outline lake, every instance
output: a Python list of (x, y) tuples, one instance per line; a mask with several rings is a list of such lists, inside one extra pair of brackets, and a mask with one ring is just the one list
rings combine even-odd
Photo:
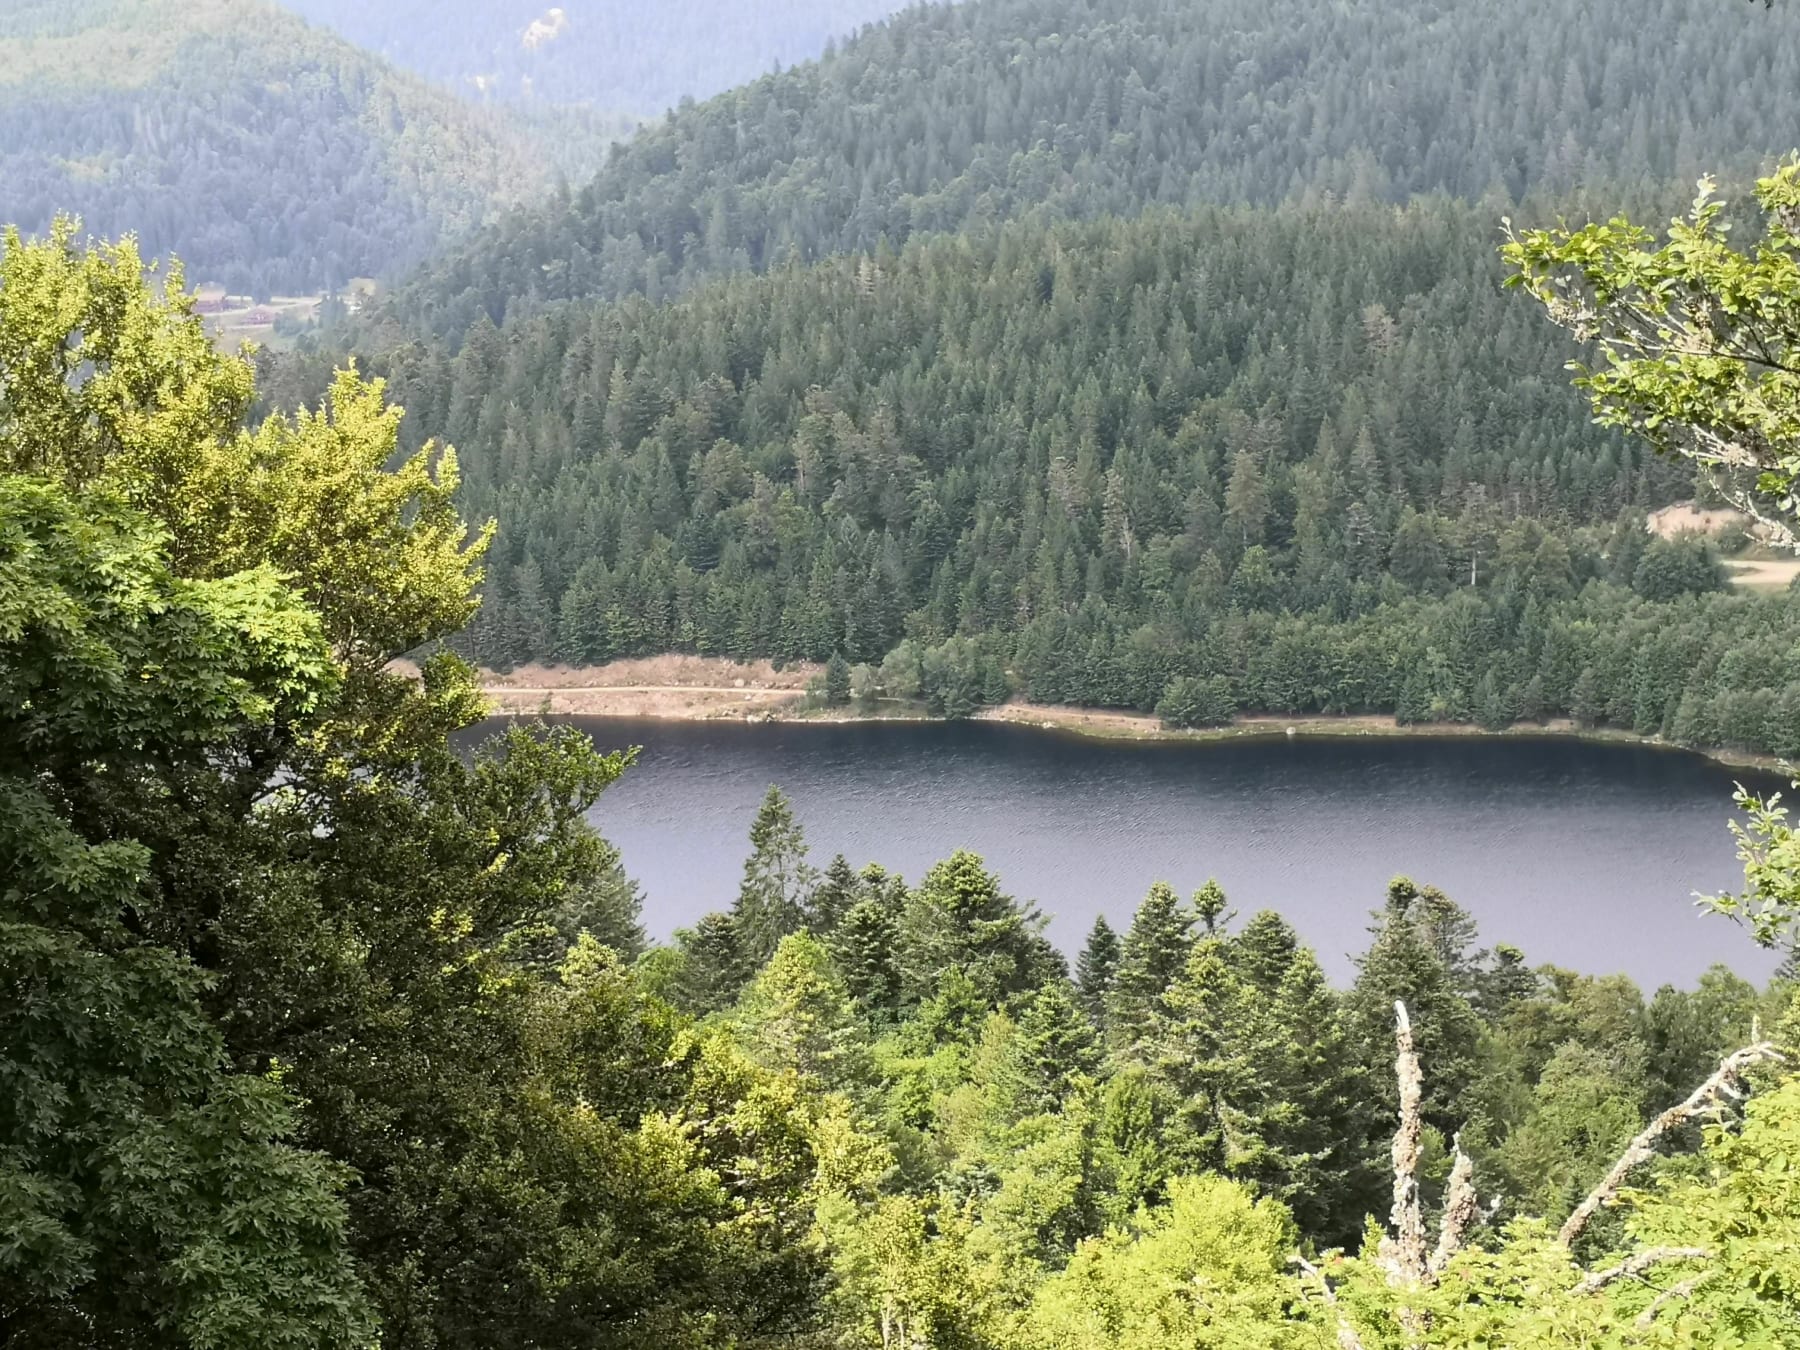
[(1443, 889), (1478, 917), (1484, 943), (1513, 942), (1535, 963), (1550, 962), (1595, 974), (1625, 971), (1645, 986), (1689, 984), (1714, 961), (1760, 981), (1778, 963), (1729, 921), (1697, 913), (1692, 894), (1740, 884), (1728, 823), (1734, 779), (1765, 790), (1779, 783), (1675, 751), (1547, 738), (1375, 738), (1194, 743), (1105, 743), (995, 723), (755, 724), (570, 718), (604, 748), (642, 745), (641, 762), (599, 802), (593, 816), (644, 890), (644, 923), (657, 939), (732, 901), (755, 808), (771, 782), (789, 793), (819, 866), (840, 850), (858, 865), (875, 860), (913, 880), (958, 846), (982, 853), (1010, 893), (1041, 905), (1056, 943), (1073, 955), (1099, 912), (1122, 931), (1151, 882), (1163, 878), (1186, 894), (1216, 876), (1241, 917), (1272, 906), (1298, 927), (1335, 981), (1346, 981), (1388, 880), (1400, 872)]

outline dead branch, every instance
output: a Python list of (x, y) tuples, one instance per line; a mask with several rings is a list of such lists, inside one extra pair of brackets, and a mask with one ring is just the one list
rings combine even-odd
[(1335, 1311), (1336, 1318), (1336, 1338), (1340, 1350), (1366, 1350), (1358, 1335), (1338, 1306), (1338, 1300), (1335, 1292), (1320, 1269), (1297, 1253), (1289, 1259), (1299, 1267), (1303, 1275), (1315, 1282), (1321, 1293), (1324, 1302)]
[(1427, 1272), (1434, 1281), (1462, 1247), (1469, 1227), (1478, 1213), (1478, 1198), (1473, 1180), (1473, 1162), (1460, 1148), (1460, 1134), (1453, 1139), (1454, 1164), (1446, 1192), (1444, 1209), (1441, 1219), (1438, 1243), (1427, 1265)]
[(1744, 1094), (1743, 1081), (1746, 1070), (1760, 1063), (1785, 1059), (1770, 1042), (1761, 1041), (1734, 1052), (1723, 1061), (1718, 1070), (1695, 1090), (1688, 1099), (1657, 1116), (1631, 1143), (1607, 1175), (1570, 1215), (1557, 1235), (1563, 1246), (1571, 1248), (1597, 1213), (1615, 1200), (1628, 1174), (1653, 1156), (1657, 1142), (1669, 1131), (1719, 1109), (1721, 1099), (1740, 1100)]
[(1651, 1247), (1633, 1255), (1616, 1266), (1588, 1274), (1576, 1288), (1575, 1292), (1582, 1295), (1591, 1294), (1621, 1279), (1636, 1278), (1655, 1265), (1672, 1260), (1705, 1259), (1711, 1256), (1709, 1249), (1693, 1247)]
[(1711, 1272), (1704, 1273), (1680, 1281), (1659, 1293), (1655, 1298), (1639, 1315), (1635, 1321), (1637, 1329), (1645, 1329), (1651, 1326), (1664, 1306), (1674, 1300), (1689, 1297), (1700, 1284), (1710, 1277)]
[(1429, 1276), (1425, 1228), (1421, 1210), (1417, 1173), (1420, 1160), (1423, 1124), (1421, 1115), (1422, 1073), (1414, 1046), (1408, 1015), (1403, 1003), (1396, 1000), (1396, 1071), (1399, 1101), (1399, 1123), (1392, 1146), (1393, 1198), (1390, 1220), (1391, 1234), (1380, 1241), (1379, 1258), (1394, 1284), (1418, 1284)]

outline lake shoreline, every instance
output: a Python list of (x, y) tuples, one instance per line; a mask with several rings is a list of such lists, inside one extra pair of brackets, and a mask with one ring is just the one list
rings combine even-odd
[[(915, 703), (868, 710), (803, 707), (804, 686), (822, 669), (815, 665), (790, 665), (778, 671), (767, 661), (740, 664), (721, 658), (659, 656), (589, 668), (533, 666), (505, 674), (483, 671), (483, 687), (496, 716), (569, 716), (690, 722), (853, 724), (891, 722), (944, 723)], [(1495, 732), (1467, 723), (1399, 724), (1392, 716), (1362, 714), (1250, 715), (1220, 727), (1182, 729), (1166, 727), (1151, 713), (1015, 701), (980, 709), (968, 720), (1005, 723), (1089, 740), (1176, 743), (1339, 739), (1364, 737), (1412, 739), (1502, 737), (1635, 745), (1694, 755), (1728, 767), (1780, 774), (1786, 772), (1780, 758), (1751, 752), (1690, 747), (1616, 728), (1583, 728), (1571, 719), (1519, 724)]]

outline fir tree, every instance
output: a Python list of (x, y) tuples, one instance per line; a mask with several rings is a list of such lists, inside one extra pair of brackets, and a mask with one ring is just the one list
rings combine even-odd
[(900, 879), (872, 863), (857, 877), (861, 897), (829, 932), (826, 942), (836, 968), (852, 998), (871, 1021), (885, 1021), (897, 1015), (903, 1001), (900, 967), (900, 918), (905, 906), (906, 889)]
[(855, 904), (827, 941), (850, 994), (865, 1014), (876, 1020), (894, 1014), (900, 1006), (901, 981), (896, 956), (899, 929), (892, 916), (878, 901), (866, 900)]
[(1228, 948), (1228, 958), (1240, 977), (1264, 995), (1274, 995), (1298, 954), (1298, 937), (1291, 926), (1274, 911), (1258, 912), (1233, 939)]
[(1480, 1069), (1482, 1030), (1480, 1018), (1460, 989), (1444, 958), (1443, 929), (1413, 911), (1420, 890), (1401, 877), (1391, 887), (1386, 907), (1376, 913), (1373, 944), (1357, 961), (1358, 973), (1344, 1005), (1350, 1033), (1362, 1064), (1377, 1082), (1390, 1068), (1393, 1054), (1396, 1001), (1405, 1002), (1424, 1076), (1424, 1117), (1447, 1135), (1461, 1128), (1465, 1115), (1458, 1102)]
[(1295, 952), (1258, 1024), (1257, 1045), (1250, 1056), (1257, 1075), (1256, 1131), (1262, 1144), (1254, 1163), (1239, 1172), (1290, 1207), (1301, 1229), (1322, 1247), (1354, 1243), (1367, 1213), (1378, 1210), (1381, 1177), (1370, 1102), (1380, 1094), (1355, 1054), (1336, 996), (1312, 952), (1302, 947)]
[(1078, 1077), (1095, 1075), (1101, 1062), (1097, 1033), (1078, 1000), (1074, 989), (1065, 981), (1051, 981), (1037, 990), (1024, 1003), (1011, 1051), (1017, 1080), (1016, 1099), (1020, 1115), (1058, 1111)]
[(1475, 947), (1478, 931), (1474, 917), (1437, 887), (1416, 885), (1409, 877), (1394, 878), (1389, 887), (1389, 903), (1401, 906), (1420, 933), (1431, 945), (1460, 992), (1467, 998), (1474, 998), (1487, 964), (1488, 952)]
[(669, 994), (679, 1006), (698, 1016), (729, 1007), (755, 969), (744, 960), (735, 922), (729, 914), (714, 912), (706, 915), (690, 930), (677, 931), (676, 940), (683, 959)]
[(1043, 918), (1000, 891), (998, 880), (974, 853), (964, 850), (935, 865), (908, 895), (901, 926), (901, 968), (904, 991), (911, 1002), (930, 997), (950, 971), (960, 972), (992, 1005), (1034, 986), (1044, 973), (1048, 959), (1042, 934)]
[(1224, 1171), (1238, 1168), (1257, 1153), (1256, 1142), (1245, 1126), (1244, 1109), (1253, 1092), (1254, 1068), (1249, 1058), (1254, 1041), (1252, 1000), (1226, 959), (1225, 942), (1209, 935), (1194, 944), (1188, 963), (1165, 995), (1166, 1015), (1160, 1022), (1154, 1041), (1154, 1067), (1182, 1103), (1174, 1123), (1173, 1149), (1188, 1171)]
[(1783, 960), (1775, 973), (1775, 979), (1789, 983), (1800, 984), (1800, 940), (1796, 940), (1789, 948)]
[(766, 961), (782, 938), (800, 928), (805, 920), (806, 906), (818, 873), (805, 863), (807, 848), (802, 830), (785, 795), (776, 786), (769, 787), (750, 830), (751, 854), (746, 863), (737, 901), (732, 912), (738, 955), (748, 973), (752, 973)]
[(1526, 965), (1523, 952), (1511, 944), (1497, 943), (1490, 964), (1476, 975), (1474, 1005), (1489, 1025), (1498, 1024), (1513, 1007), (1533, 994), (1539, 985), (1539, 975)]
[(1234, 915), (1228, 908), (1227, 898), (1223, 889), (1215, 879), (1209, 879), (1193, 898), (1193, 907), (1204, 931), (1209, 936), (1217, 936)]
[(1157, 881), (1139, 907), (1124, 942), (1105, 1017), (1110, 1043), (1115, 1052), (1127, 1058), (1141, 1057), (1144, 1046), (1164, 1012), (1163, 996), (1187, 963), (1193, 944), (1193, 918), (1185, 912), (1175, 891), (1166, 883)]
[(804, 915), (805, 926), (817, 936), (829, 937), (852, 907), (858, 903), (863, 889), (857, 873), (841, 853), (834, 856), (807, 898)]
[(1570, 698), (1570, 715), (1581, 726), (1590, 727), (1598, 724), (1603, 718), (1605, 709), (1600, 697), (1598, 676), (1591, 667), (1581, 671), (1573, 687)]
[(640, 921), (641, 893), (637, 884), (625, 873), (615, 853), (604, 868), (591, 878), (573, 886), (550, 917), (556, 935), (544, 957), (544, 964), (556, 965), (584, 932), (625, 958), (633, 961), (646, 950), (646, 937)]
[(849, 703), (851, 695), (851, 672), (849, 663), (840, 652), (834, 651), (827, 664), (824, 676), (824, 698), (827, 706), (839, 707)]
[(1122, 955), (1121, 941), (1104, 916), (1098, 914), (1077, 964), (1077, 985), (1082, 1005), (1095, 1026), (1104, 1030), (1107, 1005), (1116, 980)]

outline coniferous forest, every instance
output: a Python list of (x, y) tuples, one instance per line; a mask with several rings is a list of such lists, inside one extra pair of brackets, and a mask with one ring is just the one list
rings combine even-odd
[[(1713, 490), (1685, 464), (1593, 424), (1564, 367), (1581, 349), (1503, 292), (1502, 219), (1542, 223), (1593, 201), (1667, 216), (1702, 169), (1748, 176), (1800, 113), (1781, 104), (1792, 49), (1687, 4), (1579, 30), (1527, 13), (1355, 6), (1262, 20), (1141, 0), (1048, 5), (988, 1), (913, 10), (826, 58), (688, 108), (640, 135), (587, 187), (499, 224), (397, 288), (351, 336), (408, 410), (408, 445), (437, 437), (465, 454), (469, 508), (501, 524), (479, 614), (458, 649), (495, 669), (543, 659), (582, 664), (668, 651), (865, 665), (857, 689), (954, 717), (1009, 698), (1162, 712), (1174, 726), (1226, 721), (1238, 713), (1375, 713), (1496, 728), (1560, 717), (1700, 746), (1789, 754), (1800, 748), (1800, 687), (1787, 674), (1797, 629), (1786, 599), (1731, 594), (1709, 543), (1649, 537), (1645, 513)], [(338, 347), (273, 373), (276, 407), (317, 398)], [(1504, 27), (1535, 56), (1476, 38)], [(1740, 191), (1741, 228), (1760, 227)]]
[(501, 525), (485, 603), (462, 644), (488, 666), (552, 657), (581, 664), (668, 650), (870, 664), (887, 689), (954, 716), (1009, 697), (1151, 710), (1196, 681), (1218, 686), (1206, 712), (1397, 712), (1404, 720), (1507, 723), (1567, 715), (1696, 744), (1791, 752), (1800, 744), (1800, 691), (1786, 661), (1800, 628), (1787, 601), (1731, 595), (1705, 544), (1650, 538), (1643, 512), (1694, 492), (1692, 470), (1589, 425), (1558, 333), (1502, 289), (1493, 233), (1474, 209), (1425, 205), (1260, 212), (1226, 208), (1048, 229), (1028, 225), (708, 286), (674, 303), (564, 308), (501, 331), (479, 323), (458, 354), (415, 347), (384, 367), (417, 428), (439, 428), (467, 454), (466, 502)]
[(686, 0), (681, 5), (635, 6), (616, 0), (553, 7), (537, 0), (388, 0), (376, 6), (353, 0), (291, 0), (291, 10), (437, 84), (470, 91), (486, 101), (533, 105), (584, 105), (652, 119), (686, 99), (703, 98), (786, 65), (818, 56), (833, 41), (905, 7), (897, 0), (783, 0), (778, 4), (747, 6), (724, 0)]
[[(636, 765), (567, 722), (489, 721), (482, 668), (668, 653), (826, 662), (832, 701), (898, 699), (953, 718), (1010, 698), (1138, 710), (1190, 727), (1260, 712), (1371, 713), (1496, 729), (1557, 718), (1700, 746), (1800, 756), (1800, 599), (1734, 586), (1730, 553), (1790, 549), (1800, 528), (1800, 170), (1793, 13), (1728, 3), (1178, 5), (1159, 0), (975, 0), (913, 9), (813, 61), (673, 113), (614, 152), (607, 169), (441, 248), (410, 226), (436, 187), (372, 150), (281, 248), (221, 253), (272, 277), (379, 242), (392, 286), (365, 314), (282, 357), (219, 351), (191, 297), (143, 260), (166, 243), (136, 155), (204, 176), (212, 143), (109, 93), (94, 121), (132, 164), (39, 157), (27, 227), (0, 238), (0, 1343), (23, 1350), (1436, 1350), (1800, 1345), (1800, 845), (1779, 799), (1739, 794), (1741, 888), (1702, 900), (1703, 918), (1786, 960), (1766, 985), (1717, 966), (1686, 989), (1540, 964), (1420, 875), (1363, 896), (1369, 933), (1341, 987), (1281, 913), (1241, 911), (1217, 880), (1172, 876), (1065, 953), (1038, 908), (954, 837), (918, 875), (815, 851), (779, 787), (748, 820), (740, 885), (694, 925), (653, 942), (638, 887), (606, 833), (608, 791)], [(0, 45), (34, 118), (62, 116), (44, 41), (164, 41), (133, 0), (30, 7)], [(341, 86), (253, 81), (279, 118), (217, 116), (236, 136), (337, 135)], [(144, 240), (91, 238), (50, 198), (97, 173), (148, 214)], [(433, 169), (466, 162), (379, 100), (377, 145)], [(139, 92), (198, 110), (236, 75), (180, 62)], [(1742, 513), (1724, 536), (1653, 532), (1650, 513), (1686, 501)], [(236, 26), (273, 8), (208, 0)], [(448, 202), (493, 192), (451, 169)]]
[(1586, 198), (1602, 213), (1648, 196), (1679, 205), (1700, 173), (1748, 173), (1789, 147), (1800, 112), (1794, 91), (1800, 55), (1786, 37), (1786, 15), (1763, 19), (1686, 0), (1604, 1), (1575, 12), (1552, 0), (1330, 4), (1308, 0), (1276, 12), (1244, 0), (983, 0), (915, 6), (823, 58), (675, 112), (622, 147), (594, 180), (446, 251), (391, 300), (393, 319), (447, 335), (553, 300), (644, 293), (661, 298), (702, 278), (899, 244), (914, 234), (977, 231), (1004, 220), (1133, 215), (1146, 206), (1333, 201), (1394, 203), (1437, 194), (1486, 204), (1490, 224), (1513, 203), (1536, 199), (1545, 215)]

